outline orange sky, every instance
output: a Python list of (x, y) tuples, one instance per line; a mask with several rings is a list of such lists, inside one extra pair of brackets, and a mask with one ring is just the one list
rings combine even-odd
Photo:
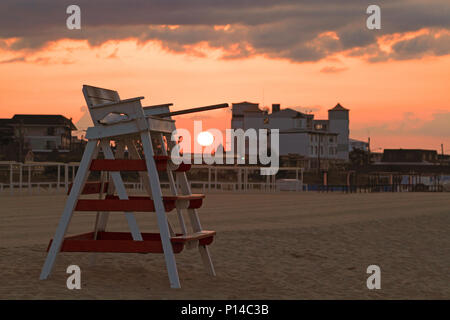
[[(82, 117), (85, 103), (81, 91), (83, 83), (119, 90), (122, 98), (145, 96), (144, 105), (172, 102), (176, 109), (227, 102), (239, 102), (245, 100), (266, 105), (280, 102), (282, 107), (299, 107), (299, 111), (312, 110), (317, 118), (327, 118), (326, 111), (338, 102), (350, 110), (350, 137), (366, 140), (371, 135), (373, 151), (379, 148), (426, 148), (439, 150), (442, 142), (450, 154), (450, 131), (441, 118), (450, 114), (450, 55), (410, 60), (369, 63), (361, 59), (337, 55), (315, 63), (295, 63), (285, 60), (254, 56), (250, 58), (231, 60), (220, 59), (222, 51), (199, 45), (193, 53), (173, 53), (161, 48), (158, 42), (151, 41), (139, 46), (134, 40), (110, 41), (99, 47), (90, 47), (86, 41), (59, 40), (41, 50), (27, 52), (26, 61), (0, 63), (0, 117), (11, 117), (15, 114), (62, 114), (76, 122)], [(199, 115), (194, 119), (202, 119), (204, 128), (215, 127), (223, 130), (230, 126), (231, 111), (220, 110)], [(179, 117), (177, 126), (191, 128), (193, 117)], [(0, 50), (0, 62), (16, 58), (13, 53)]]

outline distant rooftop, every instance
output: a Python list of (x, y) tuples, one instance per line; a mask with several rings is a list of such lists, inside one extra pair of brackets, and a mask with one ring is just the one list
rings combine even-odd
[(71, 130), (77, 130), (71, 119), (69, 119), (61, 115), (54, 115), (32, 114), (18, 114), (9, 119), (0, 119), (0, 124), (11, 124), (13, 125), (21, 122), (21, 123), (29, 125), (66, 125), (70, 126)]
[(350, 110), (345, 108), (339, 103), (333, 108), (328, 110), (331, 111), (348, 111)]
[(251, 105), (259, 105), (258, 103), (254, 103), (246, 101), (242, 101), (244, 102), (233, 103), (231, 104), (236, 105), (248, 104)]

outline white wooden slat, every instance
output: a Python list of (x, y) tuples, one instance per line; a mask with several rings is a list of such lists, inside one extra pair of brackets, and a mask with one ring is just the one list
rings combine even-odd
[(87, 144), (76, 176), (71, 191), (67, 200), (55, 234), (42, 270), (41, 272), (40, 279), (47, 279), (53, 268), (58, 253), (63, 241), (79, 196), (89, 173), (89, 167), (94, 154), (98, 146), (98, 140), (90, 140)]
[(119, 101), (120, 99), (119, 95), (117, 91), (101, 88), (92, 86), (84, 85), (83, 86), (83, 93), (87, 102), (89, 107), (95, 106), (95, 105), (107, 102)]
[[(122, 136), (120, 135), (136, 134), (142, 131), (135, 122), (125, 122), (104, 126), (89, 127), (86, 132), (86, 139), (100, 139), (104, 138)], [(169, 120), (161, 119), (148, 119), (148, 123), (150, 130), (155, 132), (170, 133), (174, 130), (174, 125), (173, 121)]]
[(170, 239), (170, 235), (167, 218), (162, 199), (162, 195), (159, 177), (154, 158), (153, 146), (151, 141), (150, 132), (141, 132), (141, 141), (143, 146), (144, 156), (147, 168), (149, 181), (150, 185), (157, 218), (157, 223), (159, 228), (162, 244), (166, 265), (168, 272), (170, 284), (171, 288), (179, 288), (181, 287), (172, 246)]

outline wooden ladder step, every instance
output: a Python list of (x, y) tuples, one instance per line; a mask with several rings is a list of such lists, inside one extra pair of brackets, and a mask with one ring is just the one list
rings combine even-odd
[[(92, 171), (147, 171), (146, 163), (144, 159), (93, 159), (90, 166), (89, 170)], [(170, 158), (169, 156), (158, 155), (154, 157), (156, 165), (158, 171), (165, 171), (169, 162)], [(173, 171), (178, 172), (184, 172), (190, 170), (191, 164), (182, 163)]]
[(190, 234), (184, 235), (179, 235), (171, 238), (171, 241), (177, 243), (185, 243), (198, 240), (200, 241), (199, 245), (208, 245), (212, 243), (213, 239), (216, 234), (216, 231), (204, 230), (202, 230), (202, 231)]
[[(118, 196), (112, 195), (108, 195), (103, 199), (82, 199), (78, 200), (74, 211), (102, 211), (109, 212), (107, 211), (116, 212), (155, 212), (154, 201), (149, 196), (129, 196), (127, 200), (121, 200)], [(178, 206), (189, 209), (197, 209), (201, 207), (205, 194), (192, 194), (194, 195), (170, 196), (163, 196), (163, 203), (166, 212), (170, 212)]]
[[(142, 233), (143, 241), (134, 241), (130, 232), (103, 232), (97, 232), (97, 239), (94, 238), (94, 232), (87, 233), (66, 237), (64, 240), (60, 251), (65, 252), (109, 252), (132, 253), (163, 253), (161, 238), (159, 233)], [(186, 243), (190, 241), (198, 240), (200, 245), (210, 245), (213, 241), (215, 231), (203, 231), (189, 235), (185, 235), (177, 234), (177, 236), (171, 238), (172, 247), (174, 253), (178, 253), (182, 251)], [(53, 240), (52, 238), (49, 243), (47, 250), (48, 251)]]

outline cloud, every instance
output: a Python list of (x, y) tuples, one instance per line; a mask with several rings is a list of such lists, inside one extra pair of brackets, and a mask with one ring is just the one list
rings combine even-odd
[(345, 67), (338, 67), (330, 66), (326, 66), (320, 70), (320, 72), (325, 73), (329, 73), (333, 74), (336, 73), (340, 73), (349, 69)]
[[(367, 17), (366, 9), (373, 1), (335, 0), (281, 0), (277, 1), (267, 0), (170, 0), (138, 0), (122, 1), (118, 0), (76, 1), (81, 9), (82, 30), (68, 30), (64, 22), (68, 16), (65, 11), (70, 2), (55, 0), (3, 0), (0, 4), (0, 39), (19, 38), (10, 44), (0, 40), (0, 47), (18, 51), (29, 50), (38, 50), (53, 41), (68, 38), (88, 41), (90, 45), (97, 46), (109, 40), (135, 39), (141, 43), (153, 40), (159, 41), (169, 51), (199, 55), (203, 54), (194, 49), (195, 44), (207, 43), (209, 47), (224, 49), (223, 59), (237, 59), (259, 54), (272, 58), (281, 58), (296, 62), (317, 61), (341, 52), (373, 62), (395, 59), (399, 60), (420, 58), (425, 55), (449, 55), (448, 36), (436, 37), (432, 35), (419, 37), (394, 43), (392, 53), (387, 53), (378, 46), (377, 39), (382, 36), (416, 31), (421, 29), (450, 30), (450, 2), (446, 0), (403, 0), (377, 1), (381, 8), (382, 30), (368, 30), (365, 25)], [(228, 26), (223, 29), (216, 26)]]
[(23, 57), (18, 57), (5, 60), (0, 61), (0, 64), (6, 64), (20, 62), (26, 62), (26, 58), (22, 56)]
[(414, 38), (402, 41), (395, 43), (392, 48), (394, 52), (390, 56), (396, 59), (405, 59), (420, 58), (426, 55), (431, 55), (438, 56), (450, 54), (450, 34), (445, 34), (439, 35), (432, 31), (431, 33), (418, 36)]
[(450, 125), (449, 127), (450, 119), (450, 112), (439, 113), (433, 114), (433, 119), (424, 123), (417, 128), (411, 130), (411, 133), (425, 136), (442, 137), (450, 137)]
[(450, 112), (441, 112), (432, 114), (432, 119), (427, 121), (421, 120), (412, 113), (410, 112), (405, 113), (402, 121), (398, 122), (387, 122), (376, 125), (366, 125), (361, 128), (353, 129), (351, 134), (359, 134), (364, 135), (370, 132), (370, 135), (389, 136), (411, 136), (446, 137), (450, 137)]

